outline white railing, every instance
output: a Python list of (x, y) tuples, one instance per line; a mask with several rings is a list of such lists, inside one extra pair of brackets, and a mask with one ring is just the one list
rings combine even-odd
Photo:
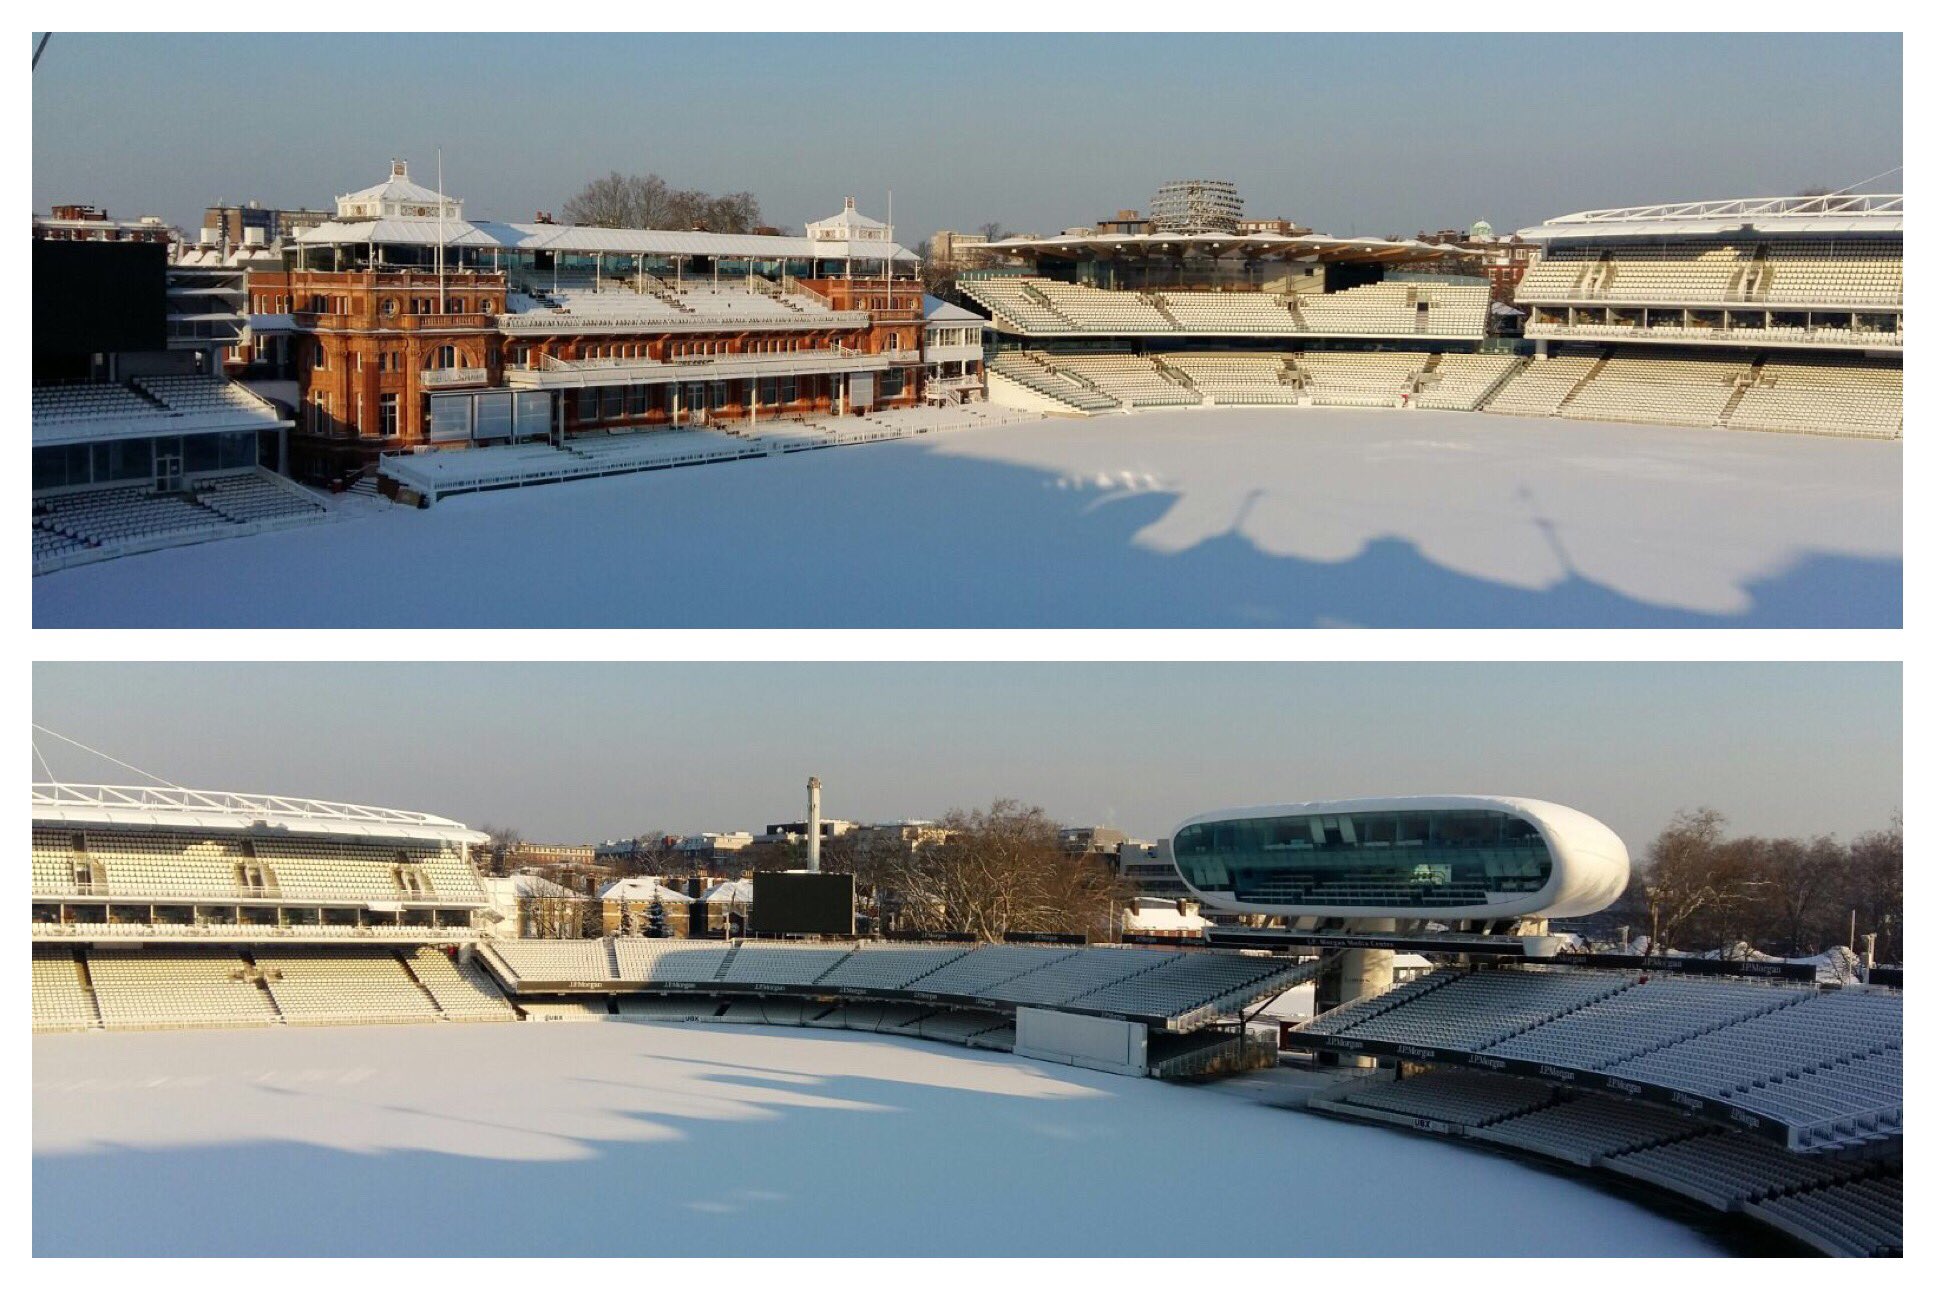
[(482, 368), (441, 368), (423, 370), (419, 375), (420, 385), (426, 388), (446, 388), (487, 383), (488, 371)]

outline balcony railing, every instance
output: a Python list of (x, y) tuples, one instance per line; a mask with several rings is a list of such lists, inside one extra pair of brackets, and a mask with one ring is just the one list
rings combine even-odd
[(422, 387), (433, 389), (488, 384), (489, 372), (483, 368), (442, 368), (422, 370), (419, 374), (419, 383)]

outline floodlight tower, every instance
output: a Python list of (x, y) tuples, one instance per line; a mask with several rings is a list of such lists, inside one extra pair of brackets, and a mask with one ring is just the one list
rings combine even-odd
[(817, 776), (811, 776), (807, 783), (807, 801), (808, 807), (806, 868), (808, 872), (819, 873), (821, 866), (820, 854), (821, 814), (821, 782)]

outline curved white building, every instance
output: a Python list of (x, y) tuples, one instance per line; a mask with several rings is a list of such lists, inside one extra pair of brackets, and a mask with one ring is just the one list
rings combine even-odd
[(1630, 875), (1629, 852), (1619, 837), (1602, 822), (1569, 807), (1532, 799), (1469, 795), (1358, 798), (1223, 810), (1192, 817), (1174, 830), (1172, 848), (1179, 877), (1210, 907), (1241, 913), (1327, 918), (1427, 918), (1438, 921), (1582, 916), (1606, 908), (1623, 893)]

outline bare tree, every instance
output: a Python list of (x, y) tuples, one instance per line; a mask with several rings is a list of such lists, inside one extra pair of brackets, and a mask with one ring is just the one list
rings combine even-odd
[(1790, 838), (1773, 839), (1756, 848), (1751, 869), (1759, 898), (1771, 915), (1782, 952), (1789, 956), (1804, 956), (1824, 948), (1816, 932), (1819, 915), (1841, 876), (1845, 865), (1844, 851), (1832, 838), (1818, 837), (1810, 841)]
[(1844, 864), (1845, 909), (1854, 911), (1858, 936), (1870, 932), (1876, 933), (1876, 960), (1883, 963), (1901, 963), (1904, 944), (1903, 830), (1901, 816), (1897, 814), (1887, 829), (1862, 834), (1849, 846)]
[(563, 215), (569, 223), (603, 227), (658, 228), (675, 229), (700, 228), (715, 232), (744, 233), (759, 225), (761, 214), (758, 198), (745, 190), (715, 196), (696, 189), (673, 189), (657, 174), (627, 175), (613, 170), (607, 176), (591, 181), (563, 205)]
[(593, 180), (563, 205), (563, 213), (567, 223), (604, 227), (641, 227), (635, 222), (636, 210), (633, 193), (634, 180), (614, 170), (604, 177)]
[(1679, 812), (1651, 846), (1640, 876), (1651, 925), (1651, 953), (1662, 954), (1671, 948), (1689, 920), (1704, 912), (1710, 912), (1734, 898), (1733, 885), (1725, 865), (1722, 844), (1723, 816), (1710, 808)]
[(944, 840), (891, 858), (881, 879), (903, 924), (919, 931), (966, 931), (983, 940), (996, 941), (1013, 931), (1106, 934), (1112, 907), (1124, 897), (1113, 870), (1099, 857), (1069, 854), (1059, 845), (1058, 826), (1039, 808), (1003, 798), (985, 809), (949, 812), (938, 824), (947, 831)]
[(503, 876), (511, 871), (516, 854), (523, 842), (521, 832), (512, 827), (499, 827), (486, 824), (480, 830), (487, 835), (488, 871), (492, 876)]

